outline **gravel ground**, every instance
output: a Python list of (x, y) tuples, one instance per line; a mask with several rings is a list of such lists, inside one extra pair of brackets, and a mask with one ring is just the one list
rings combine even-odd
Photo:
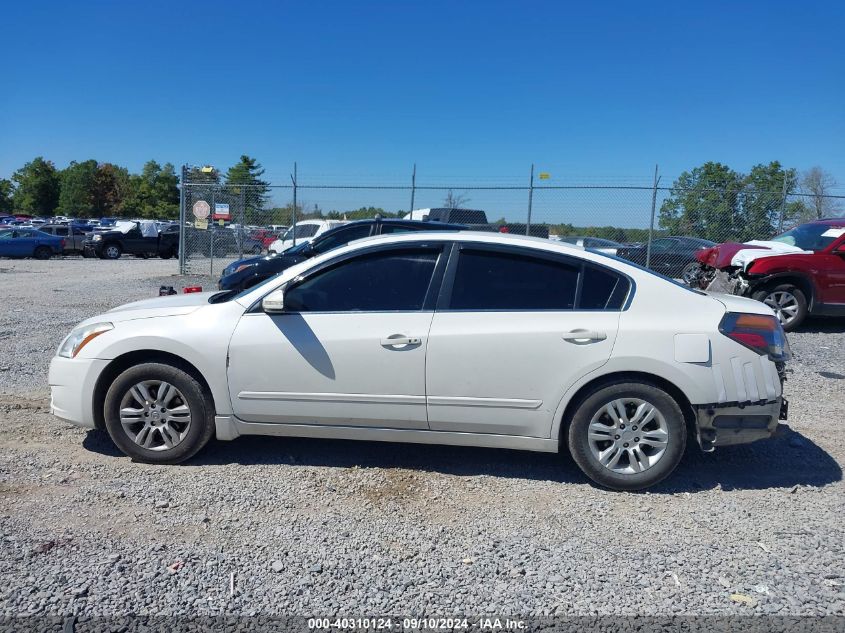
[[(568, 457), (497, 450), (276, 438), (244, 438), (231, 443), (216, 442), (187, 465), (167, 467), (134, 464), (117, 452), (106, 435), (74, 428), (49, 416), (46, 376), (49, 360), (64, 334), (78, 321), (126, 301), (156, 295), (159, 284), (188, 285), (174, 275), (175, 261), (121, 259), (117, 261), (67, 259), (47, 262), (0, 260), (4, 310), (0, 330), (0, 540), (0, 616), (43, 615), (113, 616), (127, 613), (214, 615), (287, 614), (346, 615), (555, 614), (578, 615), (755, 614), (800, 615), (845, 613), (845, 547), (842, 425), (845, 402), (845, 321), (817, 321), (789, 337), (795, 357), (787, 387), (791, 418), (775, 438), (754, 445), (687, 455), (672, 479), (646, 494), (613, 493), (590, 486)], [(193, 278), (189, 282), (210, 286), (211, 279)]]

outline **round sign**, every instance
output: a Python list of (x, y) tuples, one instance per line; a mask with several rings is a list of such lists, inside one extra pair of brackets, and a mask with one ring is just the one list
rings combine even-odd
[(200, 200), (195, 202), (193, 206), (193, 212), (194, 216), (198, 219), (206, 219), (210, 214), (210, 206), (205, 200)]

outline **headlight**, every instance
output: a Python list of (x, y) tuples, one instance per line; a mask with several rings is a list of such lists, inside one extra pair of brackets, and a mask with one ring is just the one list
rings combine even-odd
[(102, 235), (98, 234), (96, 234), (92, 236), (92, 241), (101, 241), (102, 239)]
[(103, 322), (75, 328), (66, 338), (60, 346), (57, 355), (68, 358), (74, 358), (86, 344), (101, 334), (114, 328), (113, 323)]

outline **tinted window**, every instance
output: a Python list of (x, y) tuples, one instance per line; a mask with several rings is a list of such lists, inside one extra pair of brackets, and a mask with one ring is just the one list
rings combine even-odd
[(353, 258), (317, 274), (294, 287), (285, 294), (285, 306), (293, 311), (405, 311), (422, 309), (439, 251), (416, 249), (404, 249), (378, 252)]
[(651, 248), (652, 252), (665, 252), (676, 248), (678, 244), (677, 240), (671, 239), (659, 239), (652, 242)]
[(578, 272), (577, 267), (546, 259), (500, 252), (462, 250), (460, 254), (450, 304), (451, 309), (468, 310), (571, 310), (574, 306)]
[(364, 238), (370, 235), (371, 224), (364, 224), (338, 230), (332, 233), (328, 233), (316, 240), (314, 244), (314, 250), (318, 253), (324, 253), (332, 249), (337, 248), (355, 240)]
[(583, 279), (581, 295), (579, 303), (579, 309), (592, 310), (599, 310), (603, 309), (616, 310), (621, 309), (629, 288), (629, 282), (624, 278), (611, 272), (590, 266), (586, 266)]
[(69, 233), (69, 229), (66, 227), (59, 227), (55, 229), (55, 234), (61, 236), (67, 236)]

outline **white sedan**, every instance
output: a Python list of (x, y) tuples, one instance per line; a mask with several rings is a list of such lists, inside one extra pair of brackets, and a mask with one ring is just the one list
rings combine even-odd
[(191, 458), (213, 438), (230, 441), (241, 435), (298, 436), (481, 446), (569, 453), (587, 476), (610, 489), (640, 489), (654, 484), (673, 472), (692, 433), (703, 450), (770, 437), (785, 414), (781, 377), (789, 351), (782, 328), (767, 305), (742, 297), (705, 294), (682, 286), (628, 262), (547, 240), (491, 233), (443, 232), (383, 236), (359, 241), (299, 264), (240, 294), (221, 292), (162, 297), (128, 304), (82, 322), (62, 342), (50, 366), (51, 412), (81, 427), (106, 429), (118, 448), (137, 461), (173, 464)]

